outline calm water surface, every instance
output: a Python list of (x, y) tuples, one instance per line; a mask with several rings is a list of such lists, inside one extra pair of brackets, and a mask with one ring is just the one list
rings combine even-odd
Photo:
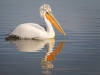
[[(100, 73), (100, 0), (61, 0), (63, 1), (57, 0), (59, 1), (49, 0), (40, 1), (34, 0), (1, 0), (0, 3), (0, 75), (43, 75), (47, 74), (54, 75), (99, 75)], [(67, 36), (64, 36), (60, 34), (57, 30), (55, 30), (56, 34), (56, 39), (38, 41), (36, 40), (5, 40), (6, 34), (8, 34), (13, 28), (22, 23), (31, 22), (37, 23), (41, 25), (45, 25), (44, 21), (41, 19), (39, 11), (40, 6), (45, 3), (47, 3), (51, 6), (53, 13), (61, 25), (65, 32), (66, 32)]]

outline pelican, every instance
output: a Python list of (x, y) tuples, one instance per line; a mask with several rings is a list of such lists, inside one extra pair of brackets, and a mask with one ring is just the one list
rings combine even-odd
[(55, 37), (55, 33), (53, 28), (52, 25), (57, 28), (58, 31), (64, 35), (67, 35), (65, 33), (58, 22), (55, 18), (52, 13), (52, 11), (49, 5), (47, 4), (43, 4), (40, 8), (40, 16), (42, 17), (46, 24), (46, 29), (39, 25), (40, 24), (32, 23), (26, 23), (18, 25), (17, 27), (12, 30), (9, 34), (9, 36), (12, 36), (21, 38), (25, 38), (34, 39), (32, 38), (37, 39), (41, 39), (50, 38), (54, 38)]

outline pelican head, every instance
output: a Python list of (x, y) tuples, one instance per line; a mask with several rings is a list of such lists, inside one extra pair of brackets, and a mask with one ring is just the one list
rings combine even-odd
[(43, 4), (40, 8), (40, 14), (43, 19), (45, 18), (49, 20), (53, 26), (54, 25), (56, 28), (56, 30), (57, 28), (59, 32), (60, 32), (65, 36), (67, 35), (65, 33), (58, 22), (55, 18), (52, 13), (52, 11), (49, 5), (47, 4)]
[(52, 11), (49, 5), (47, 4), (43, 4), (40, 8), (40, 14), (43, 19), (45, 17), (43, 16), (47, 13), (53, 12)]

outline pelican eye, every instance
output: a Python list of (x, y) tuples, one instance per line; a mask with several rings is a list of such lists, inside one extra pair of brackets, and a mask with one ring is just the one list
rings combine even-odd
[(46, 14), (49, 14), (47, 11)]

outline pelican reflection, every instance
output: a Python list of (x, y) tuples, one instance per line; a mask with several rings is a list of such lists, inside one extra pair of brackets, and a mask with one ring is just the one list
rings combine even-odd
[(18, 49), (19, 51), (24, 52), (39, 52), (47, 45), (49, 45), (49, 48), (52, 49), (55, 43), (55, 39), (50, 39), (38, 40), (26, 39), (27, 40), (23, 39), (19, 39), (13, 38), (14, 39), (10, 38), (5, 39), (11, 41), (9, 42), (15, 45)]
[(61, 49), (62, 49), (65, 42), (65, 41), (59, 43), (59, 45), (54, 49), (53, 50), (55, 43), (55, 39), (48, 39), (42, 40), (38, 40), (26, 39), (28, 40), (22, 39), (10, 39), (10, 42), (15, 45), (18, 49), (19, 51), (24, 52), (39, 52), (46, 46), (47, 46), (47, 50), (44, 55), (41, 59), (41, 64), (43, 71), (43, 73), (48, 74), (52, 73), (50, 71), (50, 69), (54, 68), (53, 67), (53, 63), (52, 63), (55, 59), (56, 55), (60, 53)]

